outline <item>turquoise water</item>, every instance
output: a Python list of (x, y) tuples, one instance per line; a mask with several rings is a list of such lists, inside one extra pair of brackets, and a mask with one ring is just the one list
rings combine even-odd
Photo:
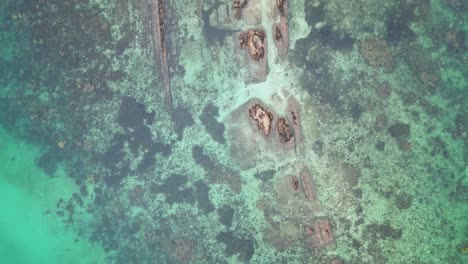
[(283, 5), (264, 0), (237, 1), (114, 0), (58, 1), (5, 0), (0, 3), (0, 230), (0, 263), (455, 263), (468, 263), (468, 134), (468, 47), (468, 5), (461, 1), (436, 0), (392, 1), (285, 0)]

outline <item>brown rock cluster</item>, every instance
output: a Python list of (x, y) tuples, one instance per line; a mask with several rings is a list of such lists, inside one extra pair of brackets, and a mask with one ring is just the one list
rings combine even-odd
[(277, 0), (277, 4), (276, 4), (280, 13), (281, 16), (286, 16), (287, 0)]
[(234, 16), (236, 19), (240, 19), (241, 17), (242, 10), (247, 4), (248, 0), (234, 0), (233, 2)]
[(395, 64), (394, 59), (389, 48), (384, 40), (374, 37), (370, 37), (361, 42), (360, 46), (360, 50), (362, 55), (371, 66), (378, 67), (382, 67), (389, 71), (393, 71)]
[[(269, 111), (260, 103), (254, 105), (248, 109), (249, 113), (249, 118), (255, 121), (257, 128), (262, 131), (262, 132), (265, 137), (269, 137), (274, 131), (273, 136), (280, 145), (286, 147), (286, 148), (295, 146), (296, 143), (299, 142), (295, 136), (301, 134), (300, 130), (299, 115), (298, 105), (294, 104), (295, 100), (294, 101), (290, 100), (290, 104), (288, 104), (287, 111), (288, 115), (284, 117), (278, 117), (277, 120), (274, 120), (276, 115)], [(276, 129), (273, 131), (271, 130), (274, 125)]]
[(265, 136), (269, 136), (271, 131), (271, 125), (273, 120), (273, 116), (271, 112), (266, 111), (260, 104), (256, 104), (255, 106), (250, 109), (249, 110), (249, 117), (253, 119), (257, 122), (257, 126), (259, 130), (263, 130), (262, 131)]
[(248, 51), (252, 59), (256, 60), (254, 61), (259, 61), (265, 57), (266, 50), (265, 43), (265, 34), (263, 30), (250, 30), (246, 32), (241, 32), (238, 37), (239, 44), (241, 48), (247, 48)]
[(287, 250), (297, 243), (302, 243), (316, 255), (321, 255), (325, 250), (332, 249), (336, 246), (331, 226), (327, 218), (317, 215), (322, 215), (322, 211), (311, 175), (309, 169), (305, 166), (299, 163), (300, 171), (295, 173), (298, 176), (289, 175), (280, 178), (276, 184), (276, 193), (275, 198), (272, 202), (264, 203), (258, 208), (263, 210), (268, 226), (265, 230), (265, 237), (277, 250), (282, 251)]
[(296, 178), (298, 177), (293, 176), (291, 177), (290, 178), (290, 185), (292, 189), (292, 190), (297, 191), (299, 190), (300, 184), (298, 179)]
[[(238, 43), (236, 46), (236, 52), (240, 53), (236, 55), (237, 59), (239, 62), (239, 67), (247, 70), (242, 74), (246, 83), (256, 83), (265, 81), (269, 71), (267, 59), (267, 50), (265, 32), (262, 26), (238, 33), (235, 36)], [(247, 51), (245, 54), (243, 50)]]

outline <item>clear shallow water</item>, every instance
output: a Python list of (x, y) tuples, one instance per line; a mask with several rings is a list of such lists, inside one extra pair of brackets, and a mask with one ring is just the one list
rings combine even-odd
[[(274, 44), (274, 25), (282, 16), (269, 1), (251, 1), (242, 9), (240, 21), (233, 18), (232, 2), (165, 1), (165, 42), (167, 53), (167, 76), (164, 69), (154, 17), (146, 1), (40, 1), (5, 1), (0, 4), (0, 189), (0, 254), (4, 263), (340, 263), (461, 263), (467, 262), (468, 175), (466, 167), (468, 114), (467, 89), (467, 6), (460, 1), (316, 1), (290, 0), (287, 11), (287, 55)], [(245, 49), (239, 49), (237, 32), (264, 27), (267, 55), (258, 62), (253, 61)], [(249, 112), (257, 103), (272, 115), (270, 135), (265, 136), (265, 126), (259, 130)], [(313, 229), (326, 220), (333, 235), (332, 243), (322, 244)], [(293, 130), (292, 140), (282, 144), (288, 138), (275, 125), (284, 117)], [(168, 105), (165, 78), (170, 79), (172, 105)]]

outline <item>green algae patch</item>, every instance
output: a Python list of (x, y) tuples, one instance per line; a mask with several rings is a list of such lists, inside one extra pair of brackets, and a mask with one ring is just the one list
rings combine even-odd
[(77, 232), (65, 226), (61, 219), (56, 217), (54, 211), (55, 203), (59, 197), (69, 197), (76, 188), (73, 182), (63, 174), (63, 170), (59, 170), (54, 177), (49, 177), (40, 169), (35, 166), (35, 161), (39, 156), (40, 151), (39, 147), (27, 144), (14, 138), (4, 130), (0, 128), (0, 162), (1, 166), (0, 181), (0, 205), (3, 212), (0, 221), (0, 252), (3, 263), (105, 263), (105, 255), (102, 248), (80, 237)]

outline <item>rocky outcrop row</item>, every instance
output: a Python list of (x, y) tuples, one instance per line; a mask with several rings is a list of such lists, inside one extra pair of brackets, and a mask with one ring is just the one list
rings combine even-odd
[(289, 39), (288, 16), (288, 0), (276, 0), (276, 6), (278, 13), (279, 18), (279, 22), (274, 24), (272, 30), (274, 43), (278, 51), (278, 56), (283, 59), (287, 54), (289, 47)]

